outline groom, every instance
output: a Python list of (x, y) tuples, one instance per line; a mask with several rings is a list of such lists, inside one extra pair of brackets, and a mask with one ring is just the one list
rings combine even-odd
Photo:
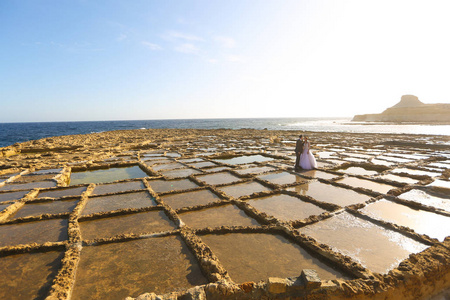
[(299, 166), (300, 161), (300, 157), (303, 151), (304, 144), (303, 135), (299, 135), (299, 139), (296, 142), (296, 146), (295, 150), (296, 156), (295, 169), (296, 171), (300, 170), (300, 164)]

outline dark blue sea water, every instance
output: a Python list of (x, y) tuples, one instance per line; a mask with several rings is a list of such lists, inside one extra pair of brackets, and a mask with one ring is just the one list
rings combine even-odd
[(450, 135), (450, 125), (426, 125), (410, 124), (406, 125), (371, 123), (360, 123), (350, 122), (350, 118), (253, 118), (251, 119), (211, 119), (145, 120), (123, 121), (98, 121), (76, 122), (47, 122), (25, 123), (0, 123), (0, 147), (4, 147), (15, 143), (55, 136), (78, 134), (83, 134), (115, 130), (161, 128), (184, 128), (207, 129), (217, 129), (221, 128), (232, 129), (251, 128), (256, 129), (283, 130), (297, 130), (327, 132), (391, 133), (408, 134), (423, 134)]

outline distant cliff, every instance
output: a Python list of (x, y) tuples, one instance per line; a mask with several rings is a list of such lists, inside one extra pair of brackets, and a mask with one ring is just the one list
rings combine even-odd
[(450, 123), (450, 104), (423, 104), (416, 96), (410, 95), (403, 95), (400, 102), (384, 111), (380, 114), (373, 114), (355, 115), (352, 121), (386, 122), (410, 122), (433, 123)]

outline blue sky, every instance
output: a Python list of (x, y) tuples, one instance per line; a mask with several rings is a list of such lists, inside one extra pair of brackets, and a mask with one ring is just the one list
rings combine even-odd
[(403, 94), (413, 94), (426, 103), (450, 103), (450, 47), (447, 38), (450, 34), (450, 1), (364, 1), (312, 1), (239, 0), (221, 1), (80, 1), (2, 0), (0, 6), (0, 122), (113, 120), (197, 118), (283, 117), (340, 117), (363, 113), (375, 113), (395, 104)]

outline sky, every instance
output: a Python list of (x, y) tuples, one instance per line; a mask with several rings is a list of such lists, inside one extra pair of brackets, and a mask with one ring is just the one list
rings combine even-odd
[(416, 95), (423, 103), (450, 103), (450, 17), (450, 1), (380, 0), (295, 0), (208, 0), (163, 0), (97, 0), (1, 0), (0, 5), (0, 122), (184, 119), (209, 118), (350, 117), (356, 114), (378, 113), (395, 104), (406, 94)]

